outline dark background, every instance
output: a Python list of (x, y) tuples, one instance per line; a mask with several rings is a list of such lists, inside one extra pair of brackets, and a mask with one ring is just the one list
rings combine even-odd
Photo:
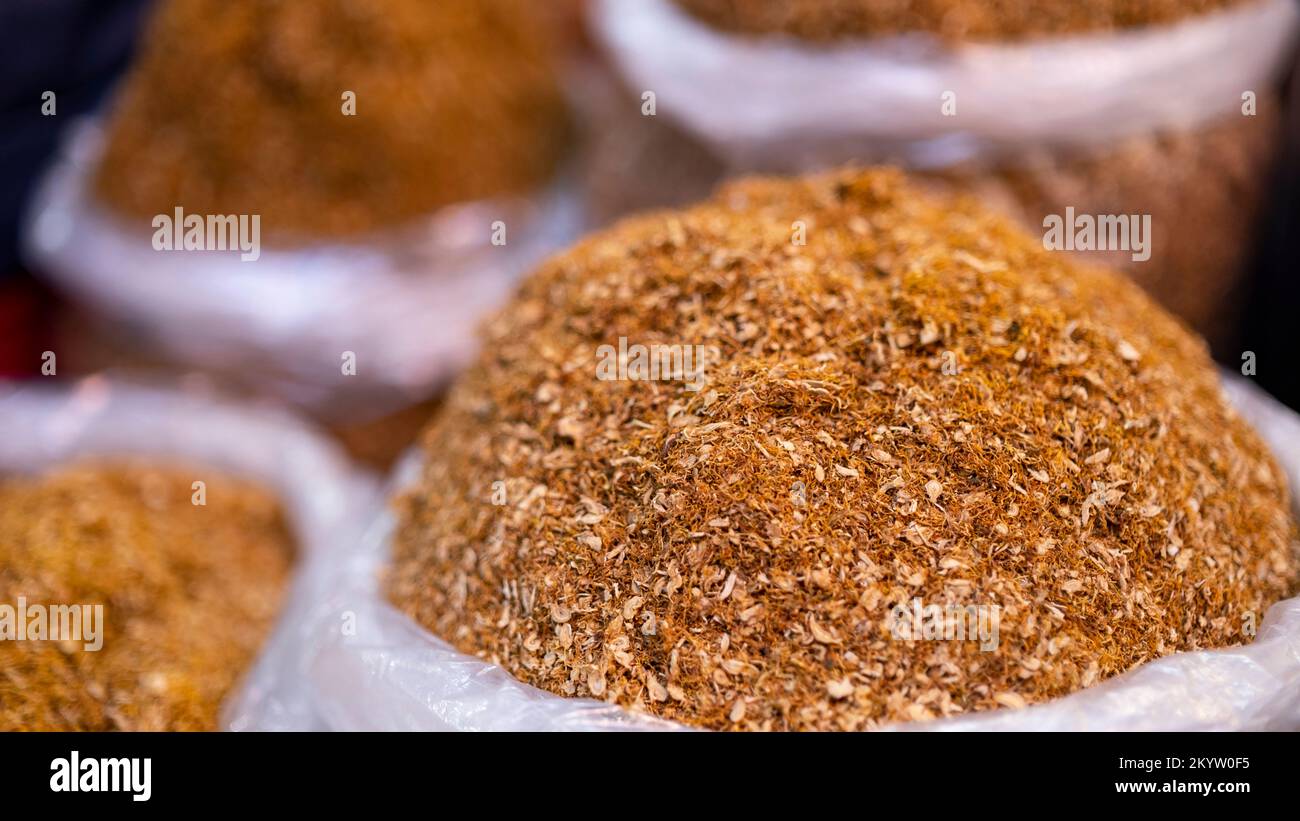
[[(18, 241), (21, 213), (36, 179), (56, 147), (60, 131), (78, 115), (92, 110), (128, 62), (137, 32), (150, 0), (0, 0), (0, 377), (20, 377), (37, 372), (41, 351), (52, 345), (53, 323), (61, 305), (20, 263)], [(41, 115), (41, 94), (46, 90), (56, 92), (57, 116)]]
[[(1238, 351), (1255, 351), (1258, 359), (1257, 381), (1273, 395), (1300, 411), (1300, 303), (1300, 103), (1300, 67), (1299, 63), (1290, 80), (1283, 155), (1279, 160), (1271, 202), (1262, 225), (1250, 278), (1251, 290), (1242, 324), (1238, 331)], [(1240, 367), (1240, 353), (1233, 361), (1226, 362), (1231, 367)]]

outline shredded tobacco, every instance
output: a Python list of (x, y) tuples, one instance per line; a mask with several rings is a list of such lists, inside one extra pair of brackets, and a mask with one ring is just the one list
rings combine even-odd
[[(942, 191), (963, 191), (1012, 216), (1031, 231), (1041, 232), (1046, 214), (1064, 215), (1067, 206), (1086, 214), (1150, 214), (1152, 219), (1151, 254), (1146, 261), (1133, 261), (1131, 250), (1083, 253), (1084, 260), (1120, 269), (1226, 356), (1236, 356), (1229, 349), (1243, 299), (1253, 235), (1264, 208), (1280, 136), (1278, 95), (1263, 93), (1256, 117), (1230, 115), (1192, 129), (1165, 129), (1086, 150), (1043, 145), (991, 163), (976, 162), (920, 173)], [(588, 210), (600, 223), (652, 206), (684, 205), (683, 193), (695, 192), (695, 201), (726, 175), (725, 163), (665, 121), (631, 128), (605, 128), (589, 161)]]
[[(969, 200), (928, 200), (894, 172), (871, 170), (794, 180), (754, 179), (731, 184), (697, 208), (638, 217), (588, 239), (544, 265), (486, 331), (485, 348), (422, 438), (426, 463), (418, 486), (403, 496), (386, 593), (399, 608), (454, 646), (502, 665), (522, 680), (561, 695), (591, 697), (695, 725), (724, 729), (849, 729), (1043, 701), (1090, 685), (1163, 654), (1249, 642), (1249, 624), (1296, 584), (1297, 544), (1284, 477), (1254, 433), (1225, 404), (1203, 345), (1120, 275), (1078, 266)], [(597, 348), (628, 343), (714, 345), (720, 353), (697, 392), (681, 381), (597, 380)], [(1000, 607), (1000, 643), (989, 653), (972, 641), (909, 641), (892, 636), (889, 610), (914, 601)], [(806, 226), (806, 245), (793, 242), (798, 222)]]
[[(244, 0), (166, 0), (144, 35), (141, 54), (112, 113), (106, 150), (95, 179), (98, 195), (117, 211), (140, 218), (171, 213), (176, 206), (199, 215), (261, 214), (264, 239), (284, 243), (362, 232), (397, 224), (453, 203), (531, 191), (551, 178), (564, 152), (569, 129), (557, 70), (554, 14), (524, 0), (377, 0), (360, 4), (346, 0)], [(355, 117), (343, 114), (345, 91), (355, 93)]]
[[(220, 703), (253, 660), (278, 611), (290, 568), (293, 547), (278, 502), (263, 489), (211, 472), (130, 463), (86, 464), (61, 469), (41, 478), (9, 478), (0, 484), (0, 603), (15, 607), (20, 596), (30, 605), (103, 605), (103, 648), (93, 652), (77, 641), (0, 641), (0, 730), (216, 730)], [(206, 482), (207, 506), (192, 505), (192, 482)]]
[(1251, 0), (895, 0), (886, 3), (879, 0), (674, 0), (679, 6), (712, 26), (731, 31), (754, 34), (782, 33), (810, 40), (821, 41), (927, 31), (948, 40), (1002, 40), (1116, 30), (1172, 23), (1181, 19), (1242, 4)]

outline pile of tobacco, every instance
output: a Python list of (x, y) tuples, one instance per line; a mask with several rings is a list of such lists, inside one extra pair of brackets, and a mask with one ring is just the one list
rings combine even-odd
[[(404, 612), (460, 649), (502, 665), (523, 681), (565, 696), (595, 698), (699, 726), (724, 729), (855, 729), (1043, 701), (1082, 688), (1167, 653), (1249, 642), (1266, 608), (1295, 588), (1299, 562), (1285, 479), (1255, 434), (1225, 404), (1204, 346), (1122, 276), (1077, 265), (971, 201), (927, 199), (893, 171), (841, 172), (798, 180), (753, 179), (732, 184), (698, 207), (635, 218), (587, 239), (537, 271), (486, 332), (484, 351), (424, 434), (422, 479), (403, 498), (386, 593)], [(709, 351), (696, 381), (625, 367), (599, 377), (603, 350)], [(900, 635), (897, 614), (938, 611), (944, 623)], [(958, 633), (955, 619), (996, 615), (995, 637)]]
[(0, 730), (217, 730), (220, 703), (251, 664), (275, 618), (289, 575), (294, 550), (278, 501), (263, 490), (210, 471), (148, 465), (86, 463), (36, 478), (9, 478), (0, 484), (0, 588), (11, 611), (0, 614), (0, 675)]

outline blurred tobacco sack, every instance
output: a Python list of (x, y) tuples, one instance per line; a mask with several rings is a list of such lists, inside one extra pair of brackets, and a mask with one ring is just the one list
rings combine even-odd
[[(1222, 345), (1238, 315), (1242, 275), (1279, 143), (1279, 80), (1292, 57), (1299, 14), (1292, 0), (1169, 0), (1157, 3), (1049, 0), (997, 3), (938, 0), (926, 3), (883, 4), (862, 0), (787, 3), (770, 0), (592, 0), (591, 30), (634, 94), (651, 94), (659, 117), (665, 117), (717, 157), (719, 174), (741, 170), (802, 170), (851, 162), (893, 162), (926, 174), (934, 187), (972, 191), (1040, 233), (1045, 220), (1072, 207), (1077, 214), (1150, 217), (1150, 258), (1135, 260), (1129, 247), (1084, 251), (1085, 258), (1120, 268), (1213, 343)], [(661, 139), (662, 153), (644, 160), (650, 167), (701, 166), (697, 148)]]
[(139, 58), (101, 116), (75, 130), (31, 206), (25, 246), (36, 266), (79, 303), (116, 349), (149, 363), (205, 370), (240, 387), (294, 401), (330, 423), (363, 425), (425, 400), (470, 353), (473, 326), (508, 293), (516, 276), (552, 247), (571, 238), (576, 208), (562, 178), (572, 128), (561, 81), (556, 16), (521, 0), (385, 1), (361, 4), (336, 0), (225, 2), (219, 0), (166, 0), (142, 35)]
[(0, 502), (0, 724), (0, 730), (212, 730), (229, 727), (234, 704), (251, 693), (277, 692), (277, 677), (264, 655), (288, 638), (278, 634), (295, 566), (324, 553), (370, 503), (370, 485), (333, 444), (288, 414), (261, 406), (236, 405), (174, 391), (142, 389), (94, 376), (71, 385), (6, 385), (0, 392)]

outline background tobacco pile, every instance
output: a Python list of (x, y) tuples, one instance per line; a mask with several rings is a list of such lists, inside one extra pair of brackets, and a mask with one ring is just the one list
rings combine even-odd
[[(216, 730), (220, 702), (251, 663), (277, 613), (290, 568), (292, 546), (278, 502), (261, 489), (217, 474), (131, 463), (71, 466), (41, 478), (10, 478), (0, 484), (0, 597), (12, 607), (20, 595), (30, 604), (103, 604), (103, 649), (87, 653), (79, 643), (0, 641), (0, 730)], [(191, 485), (197, 476), (207, 483), (207, 506), (191, 504)]]
[[(1295, 587), (1298, 549), (1283, 476), (1255, 435), (1224, 404), (1204, 346), (1121, 276), (1080, 267), (967, 200), (930, 201), (890, 171), (844, 172), (796, 181), (757, 179), (731, 184), (700, 207), (636, 218), (589, 238), (542, 267), (486, 333), (486, 348), (422, 438), (426, 462), (419, 485), (399, 500), (400, 521), (386, 591), (395, 604), (431, 631), (553, 693), (601, 699), (703, 727), (733, 729), (847, 729), (1036, 702), (1079, 689), (1166, 653), (1247, 642), (1242, 625)], [(596, 349), (622, 336), (641, 344), (713, 344), (723, 352), (699, 393), (673, 382), (595, 380)], [(1000, 646), (986, 654), (972, 641), (895, 641), (887, 628), (889, 609), (918, 597), (926, 604), (999, 605)], [(807, 225), (806, 246), (791, 242), (798, 222)], [(505, 482), (505, 505), (492, 504), (495, 482)]]
[[(142, 41), (144, 48), (113, 109), (106, 150), (95, 181), (99, 196), (116, 210), (143, 219), (181, 207), (194, 214), (261, 214), (264, 239), (285, 243), (318, 237), (354, 234), (399, 223), (449, 204), (530, 191), (548, 181), (561, 158), (569, 129), (555, 65), (552, 16), (528, 0), (375, 0), (361, 4), (344, 0), (244, 0), (165, 0)], [(356, 93), (356, 116), (342, 115), (342, 93)]]
[(1112, 30), (1170, 23), (1191, 16), (1242, 4), (1250, 0), (983, 0), (908, 0), (888, 2), (877, 0), (674, 0), (680, 6), (716, 28), (747, 33), (784, 33), (806, 39), (827, 41), (855, 37), (925, 31), (951, 39), (998, 40)]

